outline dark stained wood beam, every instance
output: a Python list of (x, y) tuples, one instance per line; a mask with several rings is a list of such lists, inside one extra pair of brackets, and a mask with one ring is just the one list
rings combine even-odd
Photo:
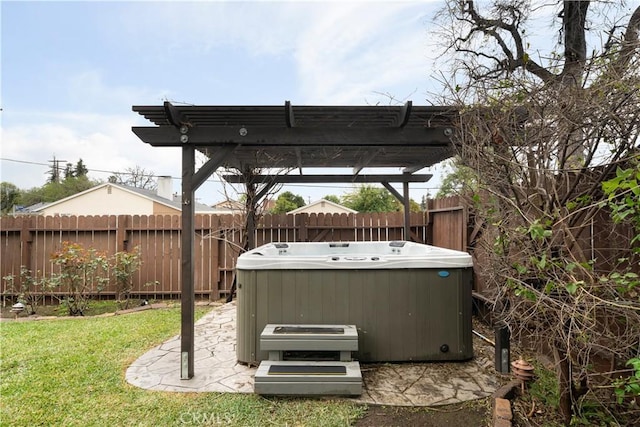
[(234, 145), (227, 145), (216, 149), (213, 153), (209, 155), (209, 160), (202, 166), (199, 169), (194, 175), (193, 180), (194, 191), (202, 185), (222, 164), (229, 155), (235, 150), (236, 146)]
[(410, 204), (409, 183), (405, 181), (402, 183), (403, 187), (403, 194), (404, 216), (404, 239), (407, 241), (411, 241), (411, 234), (410, 232), (411, 228), (410, 219), (411, 217)]
[(393, 187), (392, 187), (388, 181), (382, 181), (381, 184), (397, 199), (400, 203), (404, 205), (404, 197)]
[(363, 157), (360, 163), (354, 166), (354, 167), (353, 171), (354, 175), (358, 174), (363, 168), (370, 164), (370, 163), (380, 152), (380, 150), (372, 150), (370, 153)]
[(275, 182), (266, 182), (260, 190), (256, 192), (256, 200), (261, 201), (267, 194), (272, 188), (272, 187), (278, 183)]
[(402, 146), (447, 147), (451, 145), (449, 128), (408, 128), (374, 127), (360, 128), (356, 127), (348, 128), (334, 128), (330, 127), (316, 128), (256, 127), (234, 127), (230, 126), (210, 127), (194, 127), (190, 129), (186, 138), (173, 126), (161, 126), (159, 127), (132, 127), (133, 132), (144, 142), (153, 146), (178, 147), (188, 144), (200, 147), (215, 146), (231, 144), (240, 144), (244, 147), (297, 146), (301, 147), (310, 146), (380, 146), (393, 147)]
[(194, 274), (194, 260), (195, 246), (194, 241), (195, 227), (194, 223), (195, 207), (195, 189), (193, 185), (193, 178), (195, 170), (195, 149), (191, 146), (184, 146), (182, 150), (182, 197), (181, 226), (181, 336), (180, 379), (187, 380), (194, 377), (195, 311)]
[(194, 261), (195, 245), (194, 241), (195, 229), (195, 191), (222, 163), (227, 156), (234, 150), (234, 146), (222, 147), (212, 155), (208, 161), (196, 172), (195, 167), (195, 147), (188, 144), (182, 147), (182, 194), (181, 225), (181, 336), (181, 379), (187, 380), (193, 378), (195, 369), (194, 363), (195, 335), (195, 266)]
[(300, 175), (302, 175), (303, 165), (303, 160), (301, 150), (299, 147), (294, 148), (297, 162), (297, 166), (299, 170)]
[(412, 101), (408, 100), (402, 107), (396, 120), (395, 126), (401, 128), (405, 126), (409, 121), (410, 115), (411, 115), (412, 105)]
[[(403, 205), (404, 209), (404, 240), (411, 241), (410, 228), (410, 208), (409, 185), (409, 181), (403, 181), (403, 194), (401, 195), (396, 189), (391, 186), (389, 182), (382, 182), (382, 185)], [(402, 174), (405, 175), (409, 174)]]
[(290, 128), (295, 127), (295, 119), (293, 111), (293, 108), (290, 101), (285, 101), (285, 120), (287, 128)]
[(422, 164), (418, 165), (415, 165), (410, 167), (406, 167), (403, 169), (403, 173), (413, 174), (414, 173), (426, 167), (426, 166), (423, 165)]
[(163, 105), (164, 111), (165, 109), (165, 114), (169, 123), (177, 128), (187, 124), (187, 120), (185, 120), (181, 112), (174, 106), (168, 101), (165, 101)]
[[(406, 182), (427, 182), (432, 178), (433, 174), (422, 174), (418, 175), (404, 174), (399, 175), (387, 174), (380, 174), (378, 175), (257, 175), (251, 176), (255, 183), (288, 184), (304, 184), (327, 183), (361, 183)], [(245, 183), (243, 175), (226, 175), (222, 178), (229, 183)]]

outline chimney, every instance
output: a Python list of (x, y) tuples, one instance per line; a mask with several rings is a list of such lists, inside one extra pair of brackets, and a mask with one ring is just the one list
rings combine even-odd
[(173, 198), (172, 179), (170, 176), (158, 176), (157, 181), (157, 196), (170, 200)]

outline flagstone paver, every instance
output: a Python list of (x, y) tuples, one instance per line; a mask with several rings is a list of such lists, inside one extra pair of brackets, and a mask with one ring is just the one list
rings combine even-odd
[[(126, 378), (129, 383), (145, 389), (175, 392), (206, 392), (253, 393), (253, 383), (256, 369), (237, 362), (235, 345), (236, 341), (235, 321), (237, 304), (221, 304), (200, 319), (195, 326), (195, 377), (189, 380), (180, 380), (180, 337), (176, 336), (150, 350), (139, 358), (127, 369)], [(482, 356), (467, 362), (430, 363), (362, 364), (363, 382), (363, 394), (355, 398), (349, 397), (344, 399), (370, 404), (397, 406), (431, 406), (455, 403), (485, 397), (491, 394), (500, 386), (502, 381), (491, 368), (492, 362)]]

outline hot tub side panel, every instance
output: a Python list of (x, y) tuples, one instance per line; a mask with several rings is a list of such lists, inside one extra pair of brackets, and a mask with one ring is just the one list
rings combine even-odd
[(445, 277), (439, 269), (369, 270), (238, 270), (237, 302), (238, 306), (237, 345), (238, 360), (249, 364), (268, 358), (267, 352), (259, 352), (259, 334), (267, 323), (308, 324), (355, 324), (359, 333), (359, 350), (356, 356), (359, 361), (368, 362), (468, 360), (473, 356), (471, 324), (471, 268), (450, 269)]
[(236, 307), (237, 307), (236, 324), (236, 351), (238, 360), (247, 363), (251, 363), (256, 361), (256, 351), (255, 347), (256, 339), (256, 324), (255, 320), (256, 304), (256, 276), (257, 272), (254, 270), (237, 270)]

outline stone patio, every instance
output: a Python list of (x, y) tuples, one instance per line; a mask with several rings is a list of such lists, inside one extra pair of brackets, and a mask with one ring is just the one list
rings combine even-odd
[[(195, 377), (189, 380), (180, 380), (180, 337), (176, 336), (147, 352), (133, 363), (126, 371), (126, 380), (131, 384), (145, 389), (175, 392), (206, 392), (253, 393), (253, 379), (256, 369), (236, 362), (236, 333), (235, 328), (236, 302), (217, 306), (197, 322), (195, 328)], [(344, 397), (352, 401), (377, 405), (400, 406), (431, 406), (457, 403), (489, 396), (502, 384), (502, 380), (493, 369), (493, 362), (489, 356), (493, 350), (474, 336), (474, 359), (468, 362), (432, 363), (361, 364), (363, 379), (363, 394), (358, 397)]]

